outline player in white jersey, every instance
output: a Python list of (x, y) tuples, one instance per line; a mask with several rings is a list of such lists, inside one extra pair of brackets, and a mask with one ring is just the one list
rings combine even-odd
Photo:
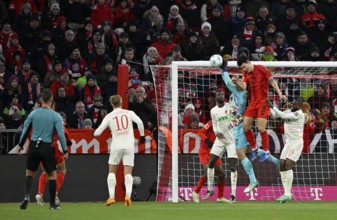
[(280, 171), (281, 179), (284, 190), (284, 194), (280, 197), (275, 199), (281, 203), (285, 203), (287, 201), (291, 201), (292, 197), (291, 191), (293, 179), (293, 168), (296, 162), (299, 158), (302, 152), (303, 146), (303, 133), (305, 121), (305, 115), (301, 109), (303, 102), (300, 98), (294, 100), (292, 109), (283, 112), (278, 109), (274, 107), (270, 100), (266, 99), (267, 103), (271, 109), (271, 115), (284, 119), (284, 125), (285, 145), (281, 153), (280, 159), (281, 161), (280, 167)]
[(227, 151), (228, 163), (230, 164), (231, 170), (232, 195), (235, 196), (236, 194), (237, 172), (236, 170), (237, 158), (234, 139), (233, 130), (230, 120), (229, 113), (229, 104), (224, 101), (225, 97), (223, 89), (216, 92), (216, 99), (217, 105), (211, 109), (211, 116), (212, 120), (213, 128), (216, 138), (211, 150), (210, 155), (210, 160), (209, 165), (207, 171), (207, 175), (208, 191), (202, 200), (206, 200), (215, 193), (213, 192), (214, 176), (214, 169), (215, 163), (217, 159), (221, 158), (224, 152)]
[(134, 121), (137, 125), (141, 136), (139, 140), (143, 143), (145, 142), (144, 131), (144, 126), (141, 120), (133, 111), (122, 109), (122, 99), (120, 95), (115, 95), (110, 97), (110, 101), (112, 105), (114, 110), (105, 117), (99, 127), (95, 131), (93, 135), (97, 136), (101, 135), (103, 131), (107, 128), (111, 129), (112, 139), (110, 149), (110, 155), (108, 163), (109, 165), (109, 174), (107, 179), (109, 194), (109, 199), (105, 203), (106, 206), (108, 206), (115, 203), (115, 196), (116, 176), (117, 168), (121, 160), (122, 160), (124, 166), (125, 184), (126, 193), (125, 200), (125, 205), (130, 207), (131, 203), (131, 195), (133, 183), (132, 171), (134, 164), (134, 134), (133, 123)]

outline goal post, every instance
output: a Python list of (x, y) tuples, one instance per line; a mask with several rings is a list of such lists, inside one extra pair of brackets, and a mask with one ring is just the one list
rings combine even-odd
[[(159, 198), (158, 201), (171, 201), (175, 203), (181, 199), (179, 195), (179, 179), (189, 179), (194, 178), (194, 181), (186, 183), (188, 185), (195, 184), (197, 178), (201, 175), (199, 170), (198, 174), (189, 174), (183, 177), (179, 176), (179, 151), (182, 150), (179, 141), (179, 123), (178, 119), (181, 111), (179, 100), (181, 98), (180, 90), (192, 86), (187, 82), (181, 83), (183, 77), (178, 75), (181, 71), (185, 75), (191, 74), (195, 77), (194, 81), (200, 81), (204, 82), (204, 78), (208, 78), (207, 80), (211, 81), (215, 78), (220, 78), (220, 68), (211, 67), (209, 61), (173, 61), (171, 66), (152, 66), (151, 69), (154, 79), (158, 109), (161, 109), (158, 113), (159, 125), (161, 126), (160, 121), (165, 117), (167, 127), (172, 133), (172, 148), (170, 165), (166, 168), (163, 161), (159, 157), (158, 164), (158, 193), (161, 193), (160, 184), (161, 171), (165, 169), (170, 169), (169, 177), (166, 177), (167, 185), (167, 189), (165, 188), (165, 194), (170, 194)], [(333, 62), (296, 62), (286, 61), (284, 62), (251, 62), (254, 64), (259, 64), (271, 69), (276, 79), (288, 78), (293, 79), (294, 84), (299, 83), (303, 79), (313, 79), (321, 82), (337, 79), (337, 63)], [(229, 74), (241, 74), (236, 64), (236, 61), (228, 61)], [(329, 158), (333, 160), (333, 164), (328, 168), (337, 169), (332, 167), (336, 165), (336, 160), (333, 153)], [(188, 99), (189, 101), (200, 98), (198, 94), (192, 98)], [(197, 157), (197, 152), (195, 149), (192, 154)], [(194, 163), (198, 163), (198, 159), (193, 159)], [(203, 92), (207, 92), (207, 88), (203, 88)], [(165, 152), (158, 149), (158, 153)], [(194, 168), (200, 165), (193, 164)], [(334, 147), (332, 147), (332, 152), (335, 152)], [(204, 85), (210, 88), (210, 84)], [(164, 109), (167, 115), (163, 115)], [(331, 148), (329, 148), (329, 153), (331, 153)], [(197, 177), (192, 177), (189, 175), (194, 175)], [(312, 181), (303, 181), (306, 183)], [(239, 179), (244, 177), (238, 176)], [(216, 82), (218, 86), (221, 84)], [(283, 146), (279, 146), (281, 149)], [(185, 166), (189, 167), (190, 165)]]

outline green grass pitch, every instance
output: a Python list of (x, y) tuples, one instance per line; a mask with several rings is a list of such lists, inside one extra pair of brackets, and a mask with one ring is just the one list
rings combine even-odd
[(337, 217), (337, 202), (301, 202), (293, 201), (283, 204), (272, 201), (266, 202), (258, 202), (254, 201), (246, 202), (239, 201), (234, 204), (227, 204), (211, 202), (206, 202), (197, 204), (191, 202), (167, 203), (145, 202), (133, 202), (131, 207), (125, 207), (123, 203), (117, 203), (108, 207), (104, 206), (103, 202), (85, 203), (62, 203), (62, 210), (49, 210), (49, 206), (39, 207), (34, 202), (30, 203), (27, 210), (19, 210), (19, 204), (7, 203), (0, 203), (0, 219), (3, 220), (43, 220), (66, 220), (70, 219), (79, 220), (106, 220), (110, 219), (117, 220), (177, 220), (181, 219), (186, 220), (212, 220), (219, 219), (223, 220), (227, 219), (234, 220), (248, 220), (252, 219), (261, 220), (319, 220), (335, 220)]

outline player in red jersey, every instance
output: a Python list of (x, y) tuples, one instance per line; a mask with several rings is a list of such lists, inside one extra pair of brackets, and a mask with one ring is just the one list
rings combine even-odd
[(249, 97), (250, 101), (244, 115), (243, 126), (244, 131), (247, 139), (249, 143), (252, 148), (252, 161), (256, 159), (258, 150), (255, 139), (254, 134), (251, 128), (254, 119), (257, 119), (256, 123), (257, 127), (262, 139), (262, 145), (264, 152), (260, 158), (260, 162), (266, 160), (269, 154), (269, 139), (268, 134), (266, 130), (267, 119), (270, 114), (270, 110), (265, 101), (268, 97), (269, 83), (273, 87), (282, 101), (286, 101), (287, 97), (283, 95), (277, 83), (274, 79), (271, 72), (264, 66), (260, 65), (254, 65), (249, 61), (247, 57), (241, 56), (237, 62), (238, 67), (243, 70), (243, 80), (241, 81), (238, 80), (233, 82), (243, 90), (249, 89)]
[[(61, 205), (61, 203), (58, 197), (58, 193), (64, 181), (66, 170), (65, 158), (62, 152), (59, 148), (58, 141), (58, 136), (55, 132), (53, 140), (52, 145), (55, 149), (55, 156), (57, 164), (57, 175), (56, 188), (56, 192), (55, 203), (59, 205)], [(35, 198), (36, 198), (37, 204), (40, 206), (44, 206), (43, 195), (48, 179), (48, 176), (41, 163), (42, 172), (39, 179), (38, 189), (38, 193)], [(64, 126), (64, 130), (67, 146), (68, 147), (72, 145), (70, 138), (69, 133), (65, 127)], [(60, 112), (61, 115), (64, 121), (64, 125), (66, 125), (66, 115), (62, 112)]]
[[(210, 160), (210, 151), (216, 138), (215, 134), (212, 127), (212, 122), (210, 119), (198, 132), (198, 134), (201, 138), (201, 146), (200, 146), (198, 154), (200, 162), (203, 168), (203, 174), (200, 178), (197, 185), (192, 194), (194, 202), (199, 203), (199, 193), (202, 187), (205, 183), (207, 180), (207, 172), (208, 164)], [(219, 158), (215, 163), (215, 171), (218, 177), (218, 195), (217, 202), (229, 202), (229, 200), (225, 199), (224, 196), (224, 172), (221, 159)]]

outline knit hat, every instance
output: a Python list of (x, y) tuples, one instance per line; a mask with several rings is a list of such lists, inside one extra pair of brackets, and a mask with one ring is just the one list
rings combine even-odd
[(275, 38), (279, 36), (285, 40), (285, 36), (282, 32), (278, 32), (275, 34)]
[(173, 5), (170, 7), (170, 11), (173, 9), (177, 9), (179, 12), (179, 7), (177, 5)]
[(147, 50), (147, 52), (148, 54), (150, 50), (154, 50), (158, 53), (157, 49), (154, 47), (149, 47)]
[(195, 108), (193, 104), (187, 104), (185, 107), (184, 111), (188, 110), (186, 109), (191, 109), (195, 110)]
[(307, 4), (307, 5), (311, 5), (309, 4), (316, 6), (317, 6), (317, 2), (314, 0), (309, 0)]
[(9, 79), (9, 82), (13, 82), (11, 81), (16, 80), (18, 83), (19, 81), (19, 79), (16, 75), (12, 74)]
[(289, 51), (295, 52), (295, 48), (293, 47), (289, 47), (287, 48), (286, 49), (286, 53)]
[(89, 81), (89, 79), (93, 79), (95, 82), (96, 78), (95, 75), (91, 73), (92, 74), (88, 74), (86, 77), (86, 80)]
[(266, 26), (266, 30), (270, 29), (268, 28), (274, 28), (272, 29), (276, 30), (276, 26), (272, 23), (271, 23)]
[(253, 17), (250, 16), (246, 18), (245, 26), (246, 25), (252, 24), (255, 25), (255, 22)]
[(104, 43), (97, 43), (96, 48), (97, 49), (105, 49), (105, 47)]
[(204, 22), (201, 26), (201, 30), (205, 29), (203, 28), (205, 27), (209, 27), (210, 31), (211, 29), (211, 24), (207, 22)]

